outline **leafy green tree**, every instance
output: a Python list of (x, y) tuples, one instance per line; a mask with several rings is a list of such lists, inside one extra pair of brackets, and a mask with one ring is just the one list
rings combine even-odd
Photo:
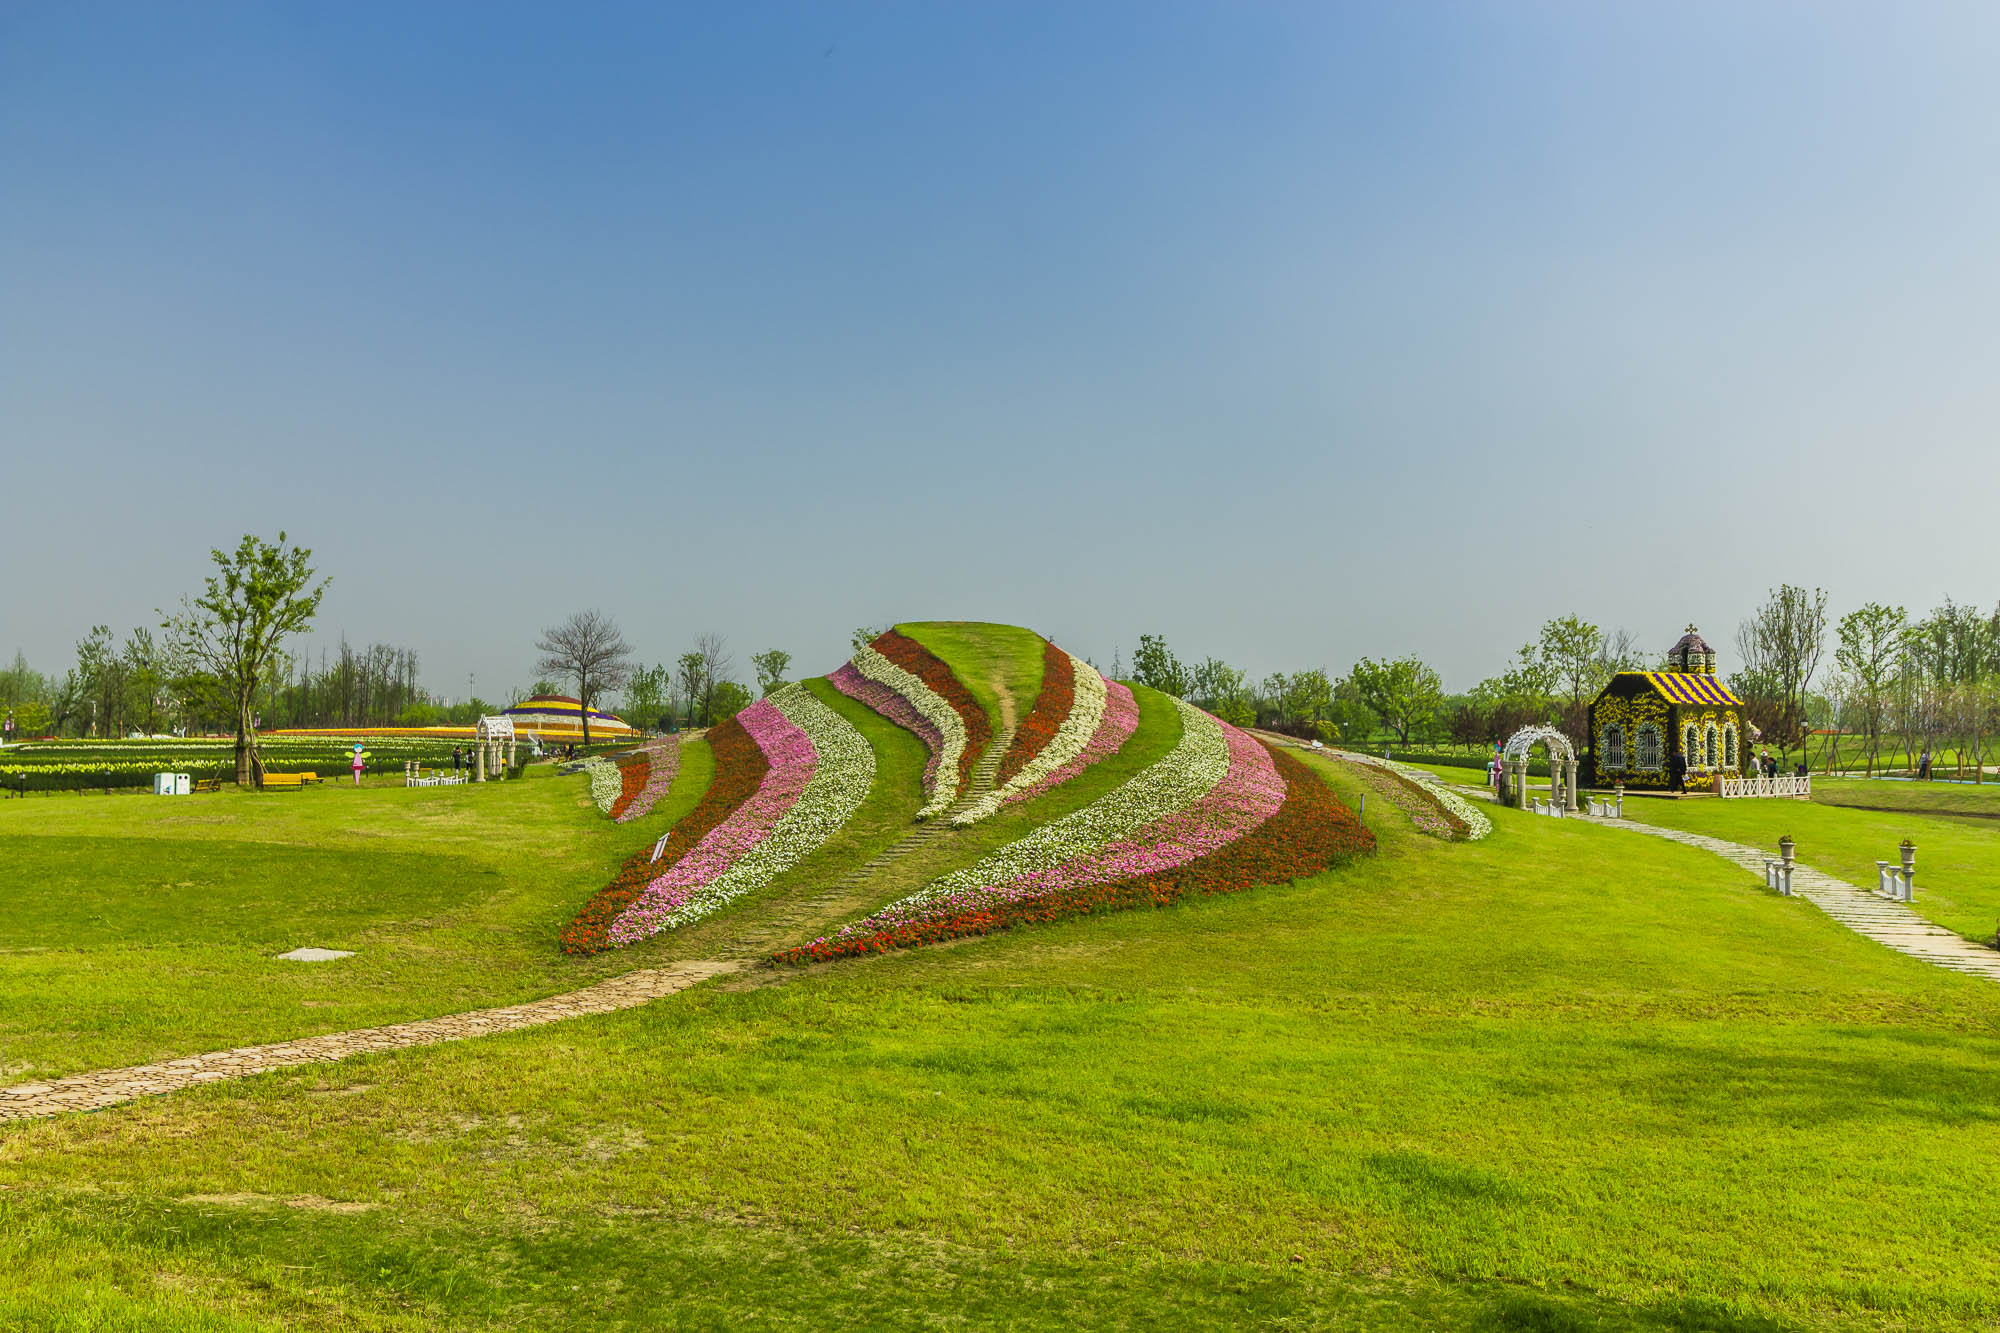
[(1287, 727), (1293, 719), (1288, 709), (1289, 701), (1288, 693), (1289, 679), (1284, 672), (1272, 672), (1266, 676), (1260, 684), (1259, 691), (1264, 706), (1270, 712), (1272, 724), (1279, 728)]
[(1478, 747), (1491, 739), (1491, 714), (1469, 695), (1448, 702), (1445, 711), (1447, 719), (1446, 730), (1454, 744), (1470, 749)]
[(1771, 720), (1782, 753), (1788, 756), (1793, 744), (1803, 745), (1808, 691), (1824, 649), (1827, 622), (1825, 592), (1781, 584), (1751, 618), (1741, 623), (1737, 642), (1745, 664), (1740, 676), (1749, 693), (1742, 696), (1757, 701)]
[(246, 533), (233, 555), (215, 549), (210, 553), (219, 573), (206, 579), (201, 597), (183, 599), (181, 613), (166, 618), (162, 624), (187, 660), (218, 683), (230, 702), (236, 728), (236, 784), (262, 783), (262, 762), (256, 751), (254, 705), (279, 658), (285, 637), (304, 631), (316, 613), (329, 580), (315, 581), (308, 548), (287, 546), (287, 534), (281, 531), (275, 545)]
[(1909, 621), (1905, 608), (1870, 602), (1840, 619), (1837, 629), (1836, 665), (1852, 680), (1851, 715), (1859, 717), (1867, 747), (1867, 771), (1871, 776), (1879, 756), (1881, 731), (1885, 719), (1900, 641)]
[(29, 700), (45, 700), (52, 686), (39, 671), (33, 670), (23, 652), (17, 650), (12, 664), (0, 672), (0, 706), (17, 706)]
[(1552, 693), (1566, 696), (1570, 715), (1580, 712), (1586, 695), (1595, 697), (1606, 681), (1603, 675), (1605, 638), (1599, 627), (1573, 614), (1545, 622), (1535, 651), (1553, 685)]
[(87, 731), (100, 736), (122, 735), (123, 678), (112, 632), (107, 625), (96, 625), (77, 645), (77, 677), (83, 705), (89, 718)]
[(15, 733), (16, 740), (36, 737), (46, 733), (51, 723), (51, 712), (49, 706), (39, 698), (23, 699), (12, 706), (16, 724)]
[(692, 727), (700, 725), (700, 711), (709, 696), (711, 684), (704, 655), (698, 651), (690, 651), (680, 655), (676, 664), (676, 686), (683, 705), (683, 713), (686, 725)]
[(854, 651), (869, 646), (874, 640), (882, 635), (886, 630), (868, 626), (855, 627), (851, 634), (851, 645)]
[(1212, 657), (1197, 665), (1190, 674), (1190, 698), (1224, 721), (1236, 726), (1252, 726), (1257, 722), (1257, 709), (1254, 693), (1245, 672)]
[(751, 662), (757, 678), (760, 697), (767, 697), (786, 684), (785, 675), (792, 659), (790, 654), (783, 650), (774, 649), (752, 655)]
[(1312, 723), (1317, 731), (1319, 723), (1326, 720), (1333, 703), (1333, 687), (1322, 668), (1312, 668), (1290, 675), (1285, 694), (1287, 712), (1295, 719)]
[(634, 672), (624, 691), (623, 706), (627, 721), (643, 728), (659, 727), (669, 706), (673, 675), (664, 663), (648, 668), (643, 667)]
[(1133, 678), (1143, 685), (1177, 697), (1184, 697), (1189, 693), (1191, 682), (1187, 671), (1172, 653), (1163, 637), (1142, 633), (1139, 648), (1135, 651), (1132, 668)]
[(752, 703), (753, 699), (747, 688), (732, 680), (723, 680), (715, 683), (708, 702), (707, 715), (711, 725), (727, 720)]
[(1365, 658), (1354, 666), (1348, 678), (1359, 696), (1385, 727), (1394, 732), (1402, 743), (1407, 745), (1412, 731), (1430, 723), (1443, 703), (1442, 682), (1435, 670), (1413, 655), (1402, 659), (1380, 662)]

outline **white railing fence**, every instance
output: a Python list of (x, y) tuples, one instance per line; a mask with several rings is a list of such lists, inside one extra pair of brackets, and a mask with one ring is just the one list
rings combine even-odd
[(1812, 779), (1809, 775), (1744, 776), (1720, 774), (1716, 777), (1717, 795), (1725, 799), (1767, 797), (1810, 799)]

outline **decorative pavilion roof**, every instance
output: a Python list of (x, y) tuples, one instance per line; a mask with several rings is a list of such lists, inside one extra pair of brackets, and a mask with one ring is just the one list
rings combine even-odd
[(1742, 706), (1742, 701), (1717, 678), (1707, 674), (1671, 671), (1639, 672), (1672, 702), (1689, 705), (1729, 705)]
[(1691, 624), (1687, 631), (1668, 653), (1670, 658), (1690, 653), (1713, 654), (1713, 650)]

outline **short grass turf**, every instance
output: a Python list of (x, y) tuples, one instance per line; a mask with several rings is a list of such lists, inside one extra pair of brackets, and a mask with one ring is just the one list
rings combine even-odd
[(2000, 1243), (2000, 988), (1886, 951), (1704, 853), (1617, 830), (1496, 811), (1496, 833), (1478, 844), (1439, 844), (1371, 806), (1380, 855), (1306, 881), (781, 974), (765, 987), (707, 986), (641, 1009), (473, 1042), (284, 1072), (86, 1116), (0, 1127), (0, 1326), (174, 1328), (1167, 1328), (1641, 1330), (1945, 1329), (1991, 1327), (2000, 1310), (1989, 1259)]
[(1011, 695), (1017, 721), (1026, 716), (1040, 689), (1044, 655), (1042, 638), (1031, 631), (1017, 627), (979, 622), (948, 621), (901, 623), (895, 629), (913, 639), (946, 663), (985, 709), (997, 737), (1002, 731), (1002, 715), (998, 700), (1003, 687)]
[[(1877, 860), (1898, 861), (1898, 844), (1906, 837), (1917, 844), (1917, 893), (1913, 908), (1936, 923), (1978, 942), (1991, 944), (2000, 926), (2000, 821), (1907, 810), (1879, 811), (1814, 800), (1697, 798), (1678, 800), (1627, 798), (1624, 807), (1627, 817), (1765, 848), (1775, 857), (1780, 837), (1794, 836), (1800, 861), (1865, 889), (1875, 888)], [(1842, 787), (1883, 785), (1878, 783), (1850, 783)]]
[[(743, 940), (914, 829), (926, 750), (915, 737), (815, 678), (805, 686), (864, 733), (876, 752), (876, 784), (848, 824), (786, 874), (701, 923), (584, 960), (558, 953), (559, 931), (628, 856), (643, 850), (699, 801), (714, 773), (706, 742), (690, 742), (672, 789), (647, 818), (615, 826), (590, 804), (586, 779), (532, 767), (525, 781), (420, 790), (386, 782), (276, 794), (235, 791), (171, 802), (141, 795), (0, 802), (7, 893), (0, 896), (0, 1079), (10, 1083), (506, 1004), (571, 990), (622, 971), (739, 949)], [(1140, 689), (1141, 723), (1121, 751), (1062, 786), (966, 830), (948, 830), (880, 875), (853, 908), (857, 916), (1101, 796), (1165, 754), (1179, 738), (1179, 718), (1165, 697)], [(354, 958), (305, 965), (275, 957), (303, 944), (357, 951)], [(800, 943), (837, 920), (775, 933), (768, 947)]]
[[(650, 817), (616, 826), (591, 806), (586, 780), (531, 766), (525, 780), (424, 789), (385, 783), (275, 794), (236, 790), (168, 801), (146, 795), (72, 796), (0, 804), (0, 1080), (12, 1082), (509, 1003), (572, 989), (636, 965), (630, 958), (569, 959), (555, 948), (561, 927), (622, 859), (647, 844), (697, 801), (713, 773), (707, 744), (693, 741), (669, 792)], [(274, 956), (307, 945), (354, 950), (356, 957), (309, 965)]]

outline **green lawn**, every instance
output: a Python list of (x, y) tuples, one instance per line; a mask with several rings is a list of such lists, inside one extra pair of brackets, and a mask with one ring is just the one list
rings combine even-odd
[[(146, 795), (64, 796), (0, 802), (0, 868), (10, 889), (0, 907), (0, 1076), (9, 1082), (428, 1016), (558, 993), (632, 967), (629, 956), (569, 960), (554, 949), (559, 929), (625, 856), (647, 844), (700, 797), (713, 770), (707, 744), (689, 743), (674, 786), (650, 817), (615, 826), (589, 803), (587, 780), (532, 766), (521, 781), (411, 790), (392, 780), (283, 793), (238, 791), (166, 801)], [(318, 965), (279, 961), (273, 955), (303, 945), (356, 950), (356, 957)]]
[(913, 639), (944, 661), (986, 710), (997, 736), (1003, 728), (998, 696), (1003, 685), (1012, 696), (1017, 720), (1026, 716), (1040, 689), (1043, 664), (1043, 640), (1033, 632), (1016, 627), (978, 622), (945, 621), (901, 624), (895, 629)]
[(1887, 779), (1850, 779), (1814, 777), (1813, 798), (1816, 803), (1882, 810), (2000, 819), (2000, 782), (1989, 781), (1983, 784)]
[[(219, 1085), (95, 1115), (0, 1127), (0, 1328), (1169, 1328), (1643, 1330), (1929, 1329), (1991, 1327), (2000, 1311), (1987, 1257), (2000, 1250), (2000, 988), (1893, 954), (1706, 854), (1627, 832), (1498, 811), (1495, 835), (1479, 844), (1440, 844), (1370, 806), (1381, 854), (1316, 879), (1147, 912), (1110, 915), (698, 990), (619, 1015)], [(1862, 812), (1796, 805), (1824, 846)]]
[[(921, 802), (922, 742), (816, 679), (806, 686), (864, 733), (877, 753), (876, 784), (853, 819), (792, 870), (704, 922), (586, 960), (563, 957), (555, 947), (560, 930), (627, 856), (647, 846), (701, 798), (714, 769), (706, 741), (690, 742), (673, 789), (648, 818), (615, 826), (590, 805), (587, 780), (538, 767), (522, 782), (408, 790), (395, 779), (280, 794), (236, 791), (170, 802), (147, 796), (67, 796), (0, 802), (0, 839), (12, 892), (0, 906), (0, 1080), (14, 1082), (436, 1015), (556, 994), (632, 968), (718, 953), (909, 833)], [(1034, 801), (1015, 804), (971, 829), (947, 831), (873, 879), (851, 914), (860, 915), (1103, 795), (1167, 752), (1179, 739), (1178, 715), (1162, 696), (1140, 689), (1141, 724), (1121, 752)], [(356, 950), (355, 958), (303, 965), (274, 957), (302, 945)], [(780, 942), (796, 944), (842, 919), (829, 917)]]
[(1776, 851), (1780, 836), (1794, 836), (1799, 860), (1869, 890), (1877, 883), (1875, 860), (1897, 861), (1897, 846), (1905, 837), (1917, 843), (1917, 896), (1913, 908), (1939, 924), (1979, 942), (1991, 943), (2000, 924), (2000, 820), (1979, 820), (1902, 811), (1880, 812), (1815, 801), (1695, 798), (1678, 801), (1629, 797), (1624, 804), (1627, 816), (1660, 825), (1690, 830)]

